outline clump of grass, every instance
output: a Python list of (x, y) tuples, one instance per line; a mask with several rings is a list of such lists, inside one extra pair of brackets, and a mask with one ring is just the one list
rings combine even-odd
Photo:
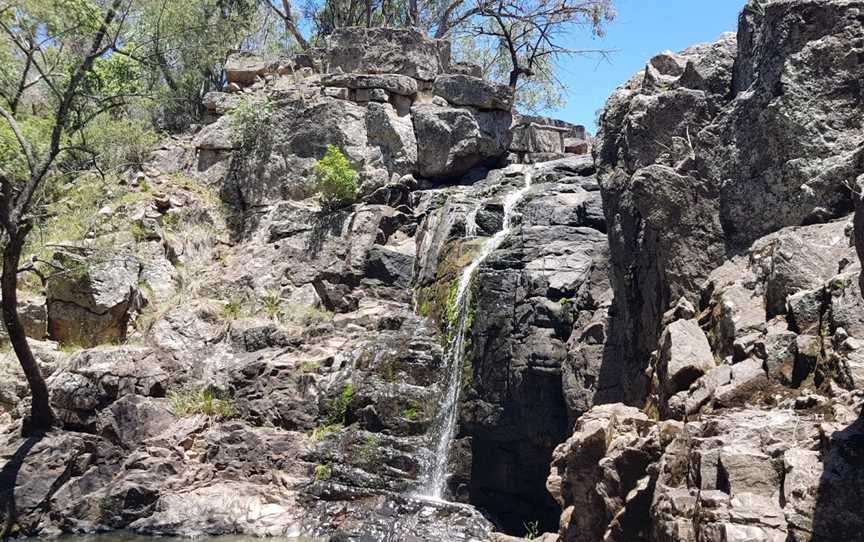
[(271, 319), (275, 321), (281, 320), (283, 313), (282, 305), (283, 301), (278, 292), (272, 291), (267, 291), (260, 299), (261, 312)]
[(332, 321), (334, 314), (331, 312), (307, 305), (287, 304), (282, 304), (282, 316), (285, 321), (301, 325), (310, 325)]
[(222, 307), (221, 313), (224, 320), (231, 322), (240, 318), (243, 313), (243, 300), (238, 297), (233, 297), (226, 302)]
[(332, 468), (327, 464), (317, 464), (314, 469), (314, 479), (316, 482), (326, 480), (332, 477)]
[(236, 413), (233, 403), (227, 395), (217, 392), (210, 388), (205, 388), (200, 390), (188, 392), (173, 392), (169, 394), (172, 412), (179, 417), (185, 417), (199, 414), (218, 419), (226, 419), (234, 417)]
[(342, 428), (342, 424), (327, 424), (314, 428), (311, 433), (310, 437), (313, 442), (318, 442), (326, 438), (327, 436), (338, 433)]

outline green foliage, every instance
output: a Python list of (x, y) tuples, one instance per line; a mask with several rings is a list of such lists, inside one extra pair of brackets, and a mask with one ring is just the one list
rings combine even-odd
[[(29, 176), (25, 156), (10, 126), (4, 119), (0, 118), (0, 162), (3, 166), (4, 172), (9, 176), (11, 181), (21, 181)], [(30, 143), (35, 154), (41, 156), (47, 147), (49, 143), (52, 126), (52, 119), (40, 116), (23, 114), (17, 119), (17, 123), (23, 135)]]
[(117, 54), (113, 54), (97, 58), (92, 69), (85, 77), (83, 84), (85, 91), (94, 96), (108, 97), (142, 95), (146, 90), (143, 84), (143, 68), (139, 62), (127, 56)]
[(263, 295), (259, 301), (260, 302), (261, 310), (268, 318), (278, 321), (282, 315), (282, 299), (278, 292), (268, 292)]
[(262, 102), (247, 98), (243, 100), (230, 114), (235, 129), (240, 133), (243, 147), (248, 147), (255, 144), (267, 127), (273, 110), (270, 102)]
[(431, 314), (432, 305), (430, 301), (426, 300), (420, 304), (418, 311), (420, 316), (427, 317)]
[(86, 153), (81, 159), (94, 159), (102, 171), (124, 171), (132, 168), (137, 169), (141, 168), (151, 152), (159, 142), (159, 136), (148, 123), (141, 120), (122, 118), (115, 118), (106, 114), (99, 116), (85, 128), (77, 139), (79, 144), (90, 149), (94, 154)]
[(336, 147), (328, 144), (325, 155), (314, 167), (317, 178), (317, 188), (321, 196), (322, 201), (326, 207), (333, 209), (345, 206), (354, 202), (357, 195), (357, 173), (351, 166), (344, 154)]
[(342, 424), (327, 424), (322, 426), (317, 427), (312, 430), (310, 437), (313, 442), (319, 442), (327, 437), (327, 436), (338, 433), (342, 428)]
[(412, 405), (405, 408), (402, 413), (402, 417), (410, 421), (415, 421), (419, 418), (417, 407)]
[(235, 416), (236, 412), (233, 403), (229, 397), (210, 388), (205, 388), (197, 391), (187, 392), (169, 392), (169, 397), (172, 412), (179, 417), (185, 417), (199, 414), (216, 419), (227, 419)]
[(314, 481), (324, 481), (330, 479), (332, 476), (332, 469), (330, 465), (326, 464), (317, 464), (314, 469)]
[(328, 422), (331, 424), (339, 424), (344, 425), (346, 420), (347, 411), (353, 396), (353, 385), (350, 383), (346, 383), (343, 387), (340, 394), (338, 396), (331, 400), (328, 406)]
[(244, 303), (242, 299), (238, 297), (233, 297), (225, 302), (222, 308), (222, 318), (230, 322), (238, 319), (242, 316), (244, 308)]
[(368, 435), (358, 447), (357, 446), (356, 453), (359, 460), (364, 463), (369, 463), (374, 459), (376, 451), (380, 444), (378, 436), (372, 435)]

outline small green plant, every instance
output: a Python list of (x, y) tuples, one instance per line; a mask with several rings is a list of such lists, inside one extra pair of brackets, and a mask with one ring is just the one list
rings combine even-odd
[(402, 417), (410, 421), (416, 421), (418, 418), (418, 412), (416, 407), (412, 405), (405, 408), (402, 413)]
[(349, 405), (353, 396), (353, 387), (351, 383), (346, 383), (342, 389), (341, 393), (335, 398), (331, 400), (328, 408), (329, 414), (328, 420), (330, 424), (339, 424), (344, 425)]
[(299, 369), (301, 373), (312, 373), (318, 371), (321, 367), (320, 363), (312, 361), (305, 361), (300, 364)]
[(317, 189), (320, 193), (322, 202), (326, 208), (335, 209), (354, 203), (357, 195), (357, 173), (351, 166), (347, 158), (336, 146), (328, 145), (324, 157), (316, 163), (314, 169), (317, 179)]
[(526, 532), (524, 538), (528, 540), (532, 540), (540, 536), (539, 521), (531, 521), (529, 522), (524, 522), (523, 526)]
[(226, 419), (235, 416), (235, 410), (232, 402), (227, 395), (217, 392), (210, 388), (205, 388), (200, 390), (188, 392), (171, 392), (168, 396), (171, 403), (171, 410), (177, 417), (184, 417), (198, 414), (217, 419)]
[(338, 433), (343, 427), (339, 424), (325, 424), (327, 425), (320, 426), (313, 429), (310, 435), (311, 440), (314, 442), (318, 442), (330, 435)]
[(167, 213), (161, 216), (161, 224), (164, 229), (170, 231), (174, 231), (179, 224), (180, 220), (180, 215), (177, 213)]
[(427, 317), (431, 314), (432, 304), (427, 300), (420, 304), (418, 311), (419, 315), (423, 317)]
[(280, 320), (283, 314), (282, 305), (282, 299), (278, 292), (267, 292), (260, 298), (261, 311), (269, 318), (276, 321)]
[(564, 306), (570, 301), (570, 299), (565, 297), (561, 297), (563, 298), (560, 298), (558, 303), (563, 307)]
[(234, 297), (225, 302), (222, 308), (222, 315), (225, 320), (230, 322), (238, 319), (242, 315), (243, 309), (243, 300), (237, 297)]
[(314, 469), (314, 481), (323, 481), (331, 478), (332, 474), (332, 469), (330, 465), (324, 464), (317, 464)]
[(148, 232), (141, 224), (137, 222), (133, 222), (130, 226), (130, 233), (137, 244), (146, 240), (148, 236)]

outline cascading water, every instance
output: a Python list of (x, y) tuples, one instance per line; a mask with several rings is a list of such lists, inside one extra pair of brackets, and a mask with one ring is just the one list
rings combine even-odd
[[(486, 240), (481, 247), (479, 253), (469, 265), (464, 268), (460, 276), (453, 306), (454, 314), (451, 325), (455, 325), (452, 331), (452, 337), (446, 353), (446, 390), (440, 410), (430, 433), (436, 441), (432, 465), (427, 474), (425, 484), (420, 492), (421, 496), (437, 500), (443, 499), (445, 493), (448, 458), (457, 423), (459, 394), (462, 384), (462, 372), (465, 350), (465, 343), (470, 332), (468, 320), (471, 284), (474, 275), (477, 269), (492, 252), (497, 249), (510, 233), (512, 226), (513, 211), (530, 187), (532, 179), (530, 168), (524, 171), (524, 183), (522, 187), (508, 194), (504, 199), (502, 229)], [(467, 217), (466, 236), (476, 236), (476, 216), (482, 202)]]

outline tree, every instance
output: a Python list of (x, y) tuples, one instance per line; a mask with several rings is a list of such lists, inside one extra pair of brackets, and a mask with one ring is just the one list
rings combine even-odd
[(564, 45), (566, 34), (578, 27), (588, 27), (596, 35), (602, 35), (605, 23), (614, 17), (611, 0), (476, 0), (476, 14), (470, 33), (475, 36), (492, 38), (505, 53), (509, 67), (508, 85), (515, 90), (521, 77), (533, 77), (541, 67), (564, 56), (591, 52), (603, 54), (600, 50), (588, 51), (569, 48)]
[[(27, 118), (18, 106), (21, 92), (2, 94), (6, 105), (0, 105), (0, 113), (18, 145), (25, 167), (17, 171), (5, 163), (0, 165), (0, 226), (4, 235), (3, 266), (0, 287), (3, 320), (13, 348), (31, 390), (30, 431), (41, 431), (50, 428), (54, 421), (47, 386), (28, 343), (17, 309), (17, 294), (21, 255), (28, 235), (33, 226), (34, 197), (49, 175), (58, 156), (67, 149), (63, 146), (70, 131), (80, 129), (96, 116), (88, 96), (83, 92), (86, 78), (92, 71), (96, 62), (110, 51), (117, 42), (119, 31), (128, 12), (122, 0), (113, 0), (104, 11), (96, 4), (85, 0), (60, 0), (59, 10), (56, 2), (29, 1), (15, 7), (7, 7), (0, 14), (4, 50), (15, 51), (9, 55), (18, 58), (19, 88), (29, 86), (35, 80), (46, 88), (54, 107), (46, 141), (32, 142), (23, 127)], [(61, 27), (60, 20), (67, 23)]]
[(272, 0), (262, 0), (265, 4), (277, 14), (283, 22), (286, 32), (292, 36), (302, 50), (306, 50), (310, 47), (308, 42), (299, 30), (291, 5), (290, 0), (280, 0), (281, 8)]
[(608, 54), (602, 49), (591, 50), (575, 49), (567, 46), (568, 35), (575, 30), (586, 29), (598, 36), (603, 34), (606, 23), (614, 18), (613, 0), (409, 0), (391, 1), (383, 0), (308, 0), (304, 12), (310, 20), (317, 40), (344, 26), (414, 26), (437, 38), (447, 38), (455, 43), (454, 58), (473, 61), (481, 65), (487, 78), (509, 84), (516, 92), (516, 104), (525, 110), (533, 111), (558, 107), (563, 103), (564, 88), (556, 76), (559, 61), (564, 57), (580, 54)]

